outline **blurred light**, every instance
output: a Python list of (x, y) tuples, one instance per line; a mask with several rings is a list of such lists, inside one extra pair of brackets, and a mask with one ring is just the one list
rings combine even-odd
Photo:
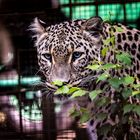
[[(38, 103), (35, 102), (31, 105), (26, 105), (22, 106), (21, 113), (22, 111), (22, 117), (24, 117), (26, 119), (33, 121), (41, 121), (42, 119), (42, 112), (40, 108), (39, 110)], [(10, 96), (9, 101), (10, 99), (10, 104), (16, 108), (16, 110), (19, 110), (19, 106), (18, 99), (17, 100), (16, 96)]]
[[(32, 85), (37, 83), (41, 81), (41, 78), (39, 77), (25, 77), (21, 78), (20, 84), (21, 83), (23, 85)], [(0, 84), (1, 88), (3, 85), (4, 87), (7, 86), (17, 86), (19, 83), (18, 78), (14, 79), (4, 79), (0, 80)]]
[(28, 93), (27, 91), (25, 95), (27, 99), (33, 99), (34, 97), (34, 91), (28, 91)]
[(6, 114), (4, 112), (0, 112), (0, 124), (5, 122), (6, 120)]
[[(72, 16), (71, 14), (72, 19), (87, 19), (93, 16), (96, 16), (96, 6), (98, 5), (91, 4), (89, 5), (85, 4), (84, 6), (84, 3), (91, 2), (91, 3), (96, 1), (94, 0), (71, 0), (71, 3), (74, 4), (79, 3), (83, 3), (82, 5), (76, 6), (76, 5), (72, 7)], [(111, 16), (111, 20), (120, 22), (124, 21), (124, 9), (123, 5), (118, 3), (118, 4), (99, 4), (98, 7), (98, 16), (102, 17), (105, 21), (109, 16), (109, 12), (110, 12), (114, 15)], [(127, 3), (125, 4), (126, 14), (126, 22), (128, 22), (128, 26), (129, 25), (133, 27), (137, 27), (136, 21), (140, 18), (140, 2), (134, 2), (132, 3)], [(65, 7), (62, 6), (61, 8), (62, 12), (64, 12), (67, 17), (70, 17), (70, 5), (66, 5), (64, 4), (70, 4), (70, 1), (68, 0), (59, 0), (60, 4), (60, 5), (65, 5), (65, 6)], [(100, 0), (100, 3), (103, 1), (104, 0)]]

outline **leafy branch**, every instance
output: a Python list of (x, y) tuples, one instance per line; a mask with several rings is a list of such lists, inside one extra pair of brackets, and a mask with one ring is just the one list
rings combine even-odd
[[(140, 92), (140, 84), (137, 84), (138, 78), (132, 75), (126, 74), (120, 76), (121, 74), (117, 76), (113, 77), (111, 72), (113, 71), (115, 72), (119, 71), (119, 72), (124, 69), (126, 69), (131, 66), (132, 62), (131, 56), (126, 52), (122, 52), (116, 48), (115, 47), (115, 40), (116, 38), (114, 32), (114, 27), (117, 32), (122, 32), (123, 30), (122, 28), (117, 26), (118, 25), (111, 25), (109, 33), (110, 35), (111, 36), (103, 41), (104, 46), (101, 51), (101, 56), (102, 58), (106, 57), (107, 54), (110, 53), (110, 50), (113, 51), (115, 61), (113, 62), (114, 63), (95, 60), (92, 64), (88, 65), (87, 68), (92, 70), (94, 71), (101, 72), (99, 76), (97, 77), (96, 82), (97, 85), (102, 82), (107, 82), (111, 90), (115, 91), (121, 96), (122, 96), (124, 102), (121, 104), (123, 104), (122, 109), (123, 115), (125, 115), (131, 112), (135, 113), (139, 115), (140, 115), (140, 106), (135, 104), (128, 99), (135, 97), (139, 98)], [(101, 89), (97, 86), (94, 90), (90, 92), (78, 87), (73, 87), (70, 85), (64, 85), (64, 83), (60, 81), (54, 81), (53, 84), (57, 86), (58, 86), (58, 88), (54, 94), (56, 95), (61, 94), (69, 95), (71, 99), (78, 98), (83, 96), (87, 96), (89, 97), (91, 101), (95, 102), (97, 107), (100, 107), (108, 104), (111, 103), (111, 97), (106, 97), (103, 93), (107, 92), (105, 88)], [(88, 111), (88, 109), (81, 107), (76, 105), (75, 107), (70, 110), (70, 115), (73, 117), (80, 117), (80, 122), (82, 123), (87, 121), (92, 118), (92, 113)], [(102, 120), (107, 117), (107, 114), (105, 114), (100, 112), (94, 115), (97, 116), (101, 118)], [(111, 94), (115, 94), (115, 92), (113, 93)]]

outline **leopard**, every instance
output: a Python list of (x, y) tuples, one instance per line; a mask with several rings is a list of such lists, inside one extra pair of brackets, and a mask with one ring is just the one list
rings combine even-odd
[[(45, 22), (37, 18), (31, 23), (30, 28), (34, 42), (34, 46), (36, 47), (39, 67), (45, 78), (45, 86), (49, 88), (55, 88), (52, 82), (56, 80), (59, 80), (67, 84), (74, 86), (80, 87), (87, 90), (87, 91), (91, 91), (97, 88), (101, 89), (106, 87), (105, 92), (101, 94), (105, 97), (110, 97), (111, 101), (109, 104), (97, 107), (95, 102), (90, 100), (88, 97), (78, 97), (77, 100), (80, 106), (87, 107), (93, 114), (91, 118), (87, 123), (87, 131), (89, 135), (89, 140), (121, 140), (119, 139), (127, 140), (136, 140), (140, 139), (140, 121), (139, 116), (135, 113), (131, 115), (131, 118), (124, 117), (121, 113), (123, 103), (122, 98), (113, 88), (109, 87), (107, 82), (105, 81), (97, 83), (96, 81), (98, 77), (103, 71), (98, 71), (89, 69), (88, 67), (92, 62), (96, 60), (101, 61), (105, 63), (116, 63), (115, 55), (113, 51), (115, 48), (121, 52), (125, 52), (130, 54), (132, 60), (131, 65), (125, 68), (116, 71), (110, 70), (110, 74), (112, 77), (129, 75), (132, 76), (137, 77), (136, 83), (140, 82), (139, 77), (140, 79), (140, 32), (138, 29), (127, 26), (120, 23), (112, 24), (104, 21), (101, 17), (92, 17), (88, 19), (80, 19), (65, 21), (54, 25), (46, 26)], [(115, 38), (114, 43), (115, 44), (113, 50), (111, 46), (112, 46), (111, 41), (109, 44), (105, 44), (104, 41), (112, 37), (111, 33), (112, 31)], [(140, 104), (140, 100), (137, 98), (131, 96), (131, 97), (127, 99), (129, 103), (133, 103)], [(107, 117), (102, 120), (97, 117), (95, 117), (97, 113), (106, 113)], [(111, 48), (107, 52), (105, 56), (101, 55), (102, 50), (107, 46)], [(122, 28), (120, 32), (116, 30), (116, 27)], [(103, 133), (103, 129), (108, 131), (104, 132)], [(134, 119), (133, 123), (130, 122)]]

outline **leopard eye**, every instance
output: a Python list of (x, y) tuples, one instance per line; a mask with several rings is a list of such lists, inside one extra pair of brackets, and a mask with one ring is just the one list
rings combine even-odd
[(52, 59), (52, 58), (51, 54), (47, 53), (43, 54), (43, 55), (47, 60), (51, 61)]
[(81, 58), (82, 52), (74, 52), (72, 56), (73, 61), (74, 60), (79, 58), (80, 56)]

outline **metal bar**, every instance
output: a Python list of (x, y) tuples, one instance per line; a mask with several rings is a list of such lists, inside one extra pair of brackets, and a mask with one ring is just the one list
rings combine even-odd
[[(23, 140), (23, 130), (22, 117), (22, 113), (21, 109), (22, 111), (21, 99), (21, 95), (19, 92), (18, 97), (19, 110), (20, 120), (20, 131), (21, 135), (20, 133), (20, 139)], [(20, 77), (21, 79), (20, 74), (20, 50), (18, 50), (17, 55), (17, 62), (18, 66), (17, 64), (18, 74), (18, 89), (20, 92), (21, 86), (21, 81)]]
[(42, 106), (43, 122), (43, 136), (44, 140), (56, 140), (56, 122), (55, 122), (56, 120), (54, 110), (54, 104), (53, 99), (50, 99), (47, 94), (48, 94), (50, 93), (46, 93), (42, 98)]
[(98, 0), (95, 0), (96, 12), (96, 16), (98, 16)]
[(69, 0), (70, 13), (70, 19), (74, 18), (72, 16), (73, 11), (72, 13), (73, 10), (72, 9), (73, 6), (72, 5), (72, 0)]
[(124, 24), (128, 23), (127, 22), (127, 19), (126, 8), (125, 0), (124, 0), (123, 4), (121, 5), (123, 5), (124, 17)]

